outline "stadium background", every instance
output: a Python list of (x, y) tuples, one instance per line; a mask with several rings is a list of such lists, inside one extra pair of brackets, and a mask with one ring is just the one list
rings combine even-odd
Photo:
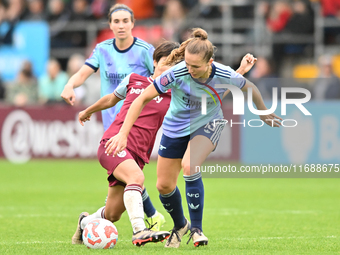
[[(105, 174), (96, 160), (96, 150), (103, 130), (99, 114), (82, 128), (76, 119), (78, 112), (99, 98), (99, 76), (94, 75), (76, 92), (78, 101), (75, 107), (65, 105), (59, 96), (69, 76), (78, 70), (97, 43), (113, 36), (107, 25), (106, 12), (115, 1), (93, 0), (8, 0), (0, 2), (0, 155), (1, 193), (0, 219), (3, 223), (0, 229), (0, 250), (2, 254), (76, 253), (85, 251), (70, 246), (68, 241), (73, 232), (74, 223), (78, 213), (83, 210), (93, 211), (101, 205), (106, 192)], [(276, 113), (285, 119), (298, 120), (298, 127), (274, 129), (268, 127), (252, 128), (247, 125), (227, 126), (223, 132), (218, 149), (209, 157), (208, 165), (216, 162), (231, 163), (238, 167), (243, 164), (338, 164), (340, 157), (340, 102), (340, 23), (339, 16), (340, 4), (335, 0), (256, 1), (178, 0), (124, 0), (119, 2), (132, 6), (137, 20), (132, 34), (156, 46), (163, 39), (181, 41), (186, 40), (190, 27), (201, 27), (207, 31), (210, 39), (218, 49), (215, 59), (236, 69), (243, 55), (249, 52), (258, 58), (256, 65), (246, 76), (258, 86), (267, 104), (271, 106), (271, 88), (276, 87), (301, 87), (311, 91), (312, 99), (305, 106), (313, 116), (306, 116), (295, 106), (288, 107), (286, 116), (281, 116), (279, 104)], [(205, 250), (207, 254), (224, 252), (225, 244), (232, 253), (276, 254), (323, 253), (333, 254), (339, 251), (339, 179), (205, 179), (206, 191), (206, 207), (204, 225), (213, 245)], [(146, 185), (157, 208), (166, 214), (158, 200), (155, 188), (155, 162), (146, 167)], [(117, 226), (122, 237), (120, 247), (127, 253), (136, 252), (130, 246), (130, 228), (126, 214)], [(50, 87), (53, 95), (47, 97), (40, 88), (41, 79), (52, 75), (58, 77), (58, 85)], [(230, 96), (223, 103), (225, 118), (231, 119), (232, 103)], [(244, 116), (233, 116), (234, 121), (257, 119), (247, 108)], [(211, 225), (211, 220), (220, 218), (231, 219), (228, 223), (217, 221)], [(161, 245), (146, 251), (160, 253)], [(191, 248), (183, 247), (181, 252), (193, 252)], [(166, 228), (171, 228), (171, 219), (167, 218)], [(179, 180), (180, 189), (184, 191), (184, 182)], [(220, 225), (223, 230), (216, 230), (214, 224)], [(36, 218), (42, 223), (35, 226)], [(153, 159), (158, 155), (154, 149)], [(301, 96), (292, 94), (293, 99)], [(60, 225), (61, 218), (66, 225)], [(6, 228), (11, 223), (13, 228)]]
[[(135, 11), (136, 23), (133, 34), (156, 46), (163, 39), (181, 41), (187, 39), (189, 27), (203, 27), (209, 34), (209, 38), (218, 48), (215, 59), (236, 69), (243, 55), (251, 51), (258, 59), (257, 65), (246, 76), (258, 86), (264, 98), (271, 107), (271, 87), (300, 87), (308, 89), (312, 93), (311, 107), (312, 117), (302, 116), (296, 107), (283, 117), (287, 119), (297, 116), (302, 123), (296, 128), (288, 130), (284, 128), (275, 131), (267, 128), (251, 128), (240, 125), (225, 130), (222, 138), (223, 144), (211, 158), (238, 161), (246, 163), (335, 163), (339, 158), (339, 114), (334, 110), (340, 97), (340, 51), (338, 46), (340, 39), (340, 26), (337, 1), (328, 0), (320, 1), (216, 1), (180, 0), (162, 1), (144, 0), (146, 1), (126, 1)], [(77, 0), (73, 1), (53, 0), (49, 1), (37, 0), (28, 1), (20, 0), (5, 1), (0, 5), (1, 15), (0, 38), (1, 114), (0, 118), (1, 142), (0, 157), (5, 157), (13, 161), (23, 161), (37, 157), (72, 157), (91, 158), (95, 157), (95, 150), (86, 153), (70, 148), (71, 144), (89, 143), (100, 138), (99, 125), (87, 125), (84, 130), (94, 128), (84, 141), (79, 141), (81, 136), (63, 135), (50, 139), (48, 134), (58, 129), (54, 124), (63, 126), (72, 125), (72, 133), (83, 132), (75, 123), (76, 113), (99, 98), (99, 77), (93, 74), (83, 86), (77, 89), (77, 109), (64, 105), (59, 95), (68, 78), (79, 69), (98, 42), (113, 37), (113, 33), (108, 28), (106, 16), (107, 8), (115, 1)], [(46, 144), (43, 148), (33, 142), (37, 133)], [(231, 96), (224, 105), (228, 116), (231, 110)], [(42, 85), (47, 78), (55, 75), (55, 83)], [(23, 114), (27, 117), (19, 123), (14, 121), (17, 115)], [(242, 121), (252, 119), (248, 114), (240, 117)], [(22, 128), (26, 132), (19, 132), (17, 128)], [(19, 140), (25, 144), (18, 147)], [(261, 150), (252, 150), (260, 145)], [(265, 137), (268, 144), (260, 140)], [(56, 143), (58, 148), (50, 150)], [(53, 115), (62, 117), (51, 119)], [(273, 144), (274, 140), (276, 148), (273, 152)], [(99, 114), (96, 123), (100, 122)], [(46, 85), (50, 89), (46, 93)]]

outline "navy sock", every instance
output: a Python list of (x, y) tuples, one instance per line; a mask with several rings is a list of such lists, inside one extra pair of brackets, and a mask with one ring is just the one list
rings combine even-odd
[(190, 217), (191, 224), (191, 228), (197, 228), (201, 230), (202, 231), (203, 208), (204, 202), (204, 188), (202, 180), (201, 173), (200, 172), (196, 173), (196, 174), (188, 176), (184, 176), (185, 181), (186, 185), (186, 195), (188, 206)]
[(144, 212), (145, 213), (147, 217), (149, 217), (153, 216), (156, 212), (156, 210), (152, 203), (147, 191), (146, 192), (146, 188), (145, 187), (142, 193), (142, 198), (143, 202)]
[(162, 203), (165, 209), (171, 216), (173, 220), (175, 229), (176, 228), (181, 228), (185, 226), (186, 222), (183, 211), (182, 204), (181, 195), (179, 190), (177, 186), (176, 187), (173, 191), (168, 194), (164, 194), (164, 195), (160, 194), (159, 196)]

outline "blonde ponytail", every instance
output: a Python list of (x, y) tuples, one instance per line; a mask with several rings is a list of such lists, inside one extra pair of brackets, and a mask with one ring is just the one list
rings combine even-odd
[(190, 54), (201, 54), (205, 62), (208, 62), (214, 54), (215, 48), (212, 44), (208, 39), (208, 35), (206, 31), (200, 28), (194, 28), (191, 35), (191, 38), (190, 38), (183, 42), (179, 48), (172, 51), (170, 55), (167, 58), (164, 64), (165, 65), (170, 65), (168, 66), (174, 65), (184, 60), (185, 54), (185, 49), (186, 51), (187, 49)]

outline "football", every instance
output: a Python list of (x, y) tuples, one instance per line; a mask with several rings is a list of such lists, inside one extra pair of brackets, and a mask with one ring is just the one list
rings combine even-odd
[(92, 249), (109, 249), (113, 248), (116, 244), (118, 240), (118, 232), (114, 224), (111, 222), (107, 220), (103, 219), (95, 219), (88, 223), (85, 227), (82, 235), (84, 244), (89, 248)]

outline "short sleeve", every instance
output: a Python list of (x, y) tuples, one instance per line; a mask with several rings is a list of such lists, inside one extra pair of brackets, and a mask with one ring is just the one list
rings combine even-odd
[(173, 68), (170, 68), (170, 69), (164, 72), (159, 76), (155, 79), (153, 83), (155, 87), (159, 94), (165, 93), (168, 90), (172, 88), (176, 85), (175, 76), (173, 72)]
[(232, 69), (229, 70), (231, 71), (230, 82), (231, 84), (236, 86), (240, 88), (241, 89), (243, 88), (246, 82), (246, 80), (243, 76)]
[(91, 68), (96, 72), (99, 68), (99, 44), (97, 44), (95, 48), (92, 52), (89, 58), (85, 61), (85, 65), (89, 66)]
[(127, 85), (129, 84), (130, 80), (131, 74), (130, 74), (126, 76), (120, 83), (114, 91), (113, 93), (119, 98), (122, 100), (126, 98)]
[(155, 48), (152, 46), (151, 45), (146, 55), (145, 60), (145, 65), (149, 71), (151, 75), (152, 74), (154, 73), (153, 59), (153, 55)]

